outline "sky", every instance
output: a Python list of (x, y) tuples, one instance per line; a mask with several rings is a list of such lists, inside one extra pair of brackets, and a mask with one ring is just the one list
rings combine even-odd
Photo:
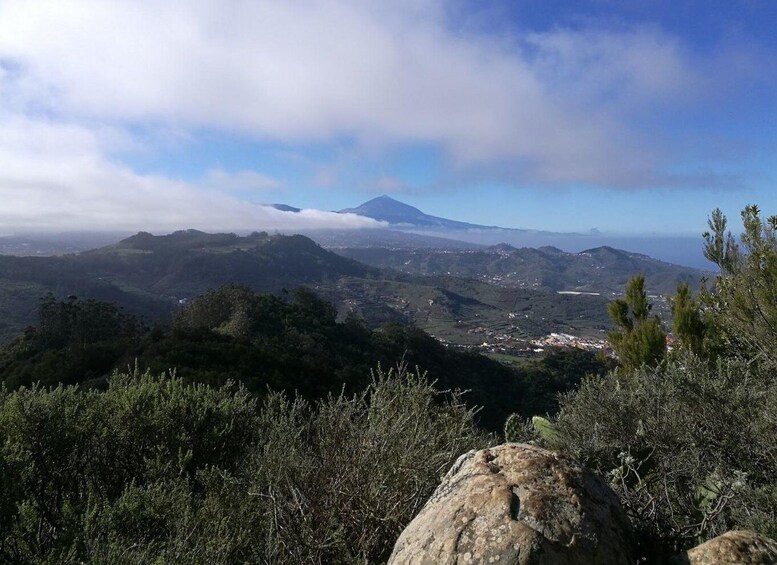
[[(768, 214), (777, 213), (777, 32), (777, 3), (770, 0), (536, 0), (492, 1), (362, 0), (300, 1), (195, 0), (155, 2), (140, 0), (0, 0), (0, 231), (75, 229), (79, 230), (268, 229), (379, 227), (366, 218), (328, 213), (386, 194), (436, 215), (473, 223), (556, 231), (599, 231), (616, 234), (699, 234), (711, 210), (719, 206), (734, 221), (745, 204), (756, 203)], [(268, 208), (267, 203), (283, 203), (306, 209), (298, 216)]]

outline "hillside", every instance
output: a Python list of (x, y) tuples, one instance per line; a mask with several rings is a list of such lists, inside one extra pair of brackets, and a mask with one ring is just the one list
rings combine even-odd
[(77, 260), (92, 272), (142, 291), (183, 300), (224, 284), (244, 284), (256, 291), (272, 292), (346, 276), (363, 277), (376, 274), (377, 270), (322, 249), (308, 238), (299, 235), (285, 236), (256, 233), (243, 237), (232, 234), (210, 234), (194, 230), (185, 230), (161, 237), (142, 232), (113, 245), (82, 254)]
[(516, 248), (506, 244), (502, 244), (482, 249), (466, 250), (432, 249), (342, 248), (336, 251), (342, 255), (376, 267), (396, 269), (413, 275), (444, 275), (471, 278), (496, 284), (500, 286), (561, 291), (597, 292), (603, 294), (622, 292), (625, 284), (632, 275), (640, 273), (645, 275), (649, 291), (656, 294), (672, 294), (678, 282), (689, 282), (695, 288), (704, 272), (667, 263), (642, 255), (604, 246), (577, 253), (568, 253), (554, 247), (528, 248)]
[(307, 238), (300, 236), (273, 236), (257, 233), (242, 238), (233, 234), (209, 234), (189, 229), (164, 236), (156, 236), (142, 232), (109, 246), (75, 255), (52, 257), (28, 257), (0, 256), (0, 338), (6, 339), (33, 323), (39, 299), (48, 292), (60, 297), (74, 295), (118, 303), (132, 313), (154, 320), (166, 317), (181, 301), (227, 283), (245, 284), (256, 291), (279, 292), (284, 288), (293, 288), (344, 276), (367, 276), (376, 270), (324, 250)]
[(600, 337), (609, 324), (606, 312), (606, 299), (600, 296), (571, 296), (523, 288), (506, 288), (481, 281), (450, 276), (419, 276), (386, 273), (383, 279), (367, 279), (343, 278), (336, 284), (316, 287), (322, 296), (368, 320), (396, 321), (415, 325), (443, 340), (456, 344), (474, 346), (498, 341), (503, 343), (540, 337), (552, 332), (562, 332), (589, 337)]
[(269, 294), (255, 294), (244, 286), (226, 286), (196, 297), (178, 310), (169, 323), (152, 330), (114, 305), (92, 300), (67, 299), (59, 302), (51, 297), (41, 304), (33, 327), (0, 347), (0, 383), (12, 390), (38, 382), (45, 386), (61, 383), (101, 388), (114, 369), (123, 370), (136, 363), (158, 375), (174, 368), (177, 376), (187, 381), (219, 386), (231, 381), (241, 383), (259, 396), (271, 389), (314, 399), (341, 392), (356, 393), (369, 384), (375, 366), (392, 367), (400, 360), (428, 371), (441, 390), (453, 389), (468, 390), (467, 404), (486, 407), (479, 422), (495, 432), (512, 411), (519, 410), (528, 416), (555, 410), (555, 393), (574, 387), (587, 372), (599, 373), (603, 366), (591, 353), (575, 351), (560, 352), (516, 370), (479, 355), (447, 348), (415, 326), (387, 325), (375, 331), (354, 318), (338, 321), (334, 307), (309, 290), (299, 289), (281, 297)]
[[(484, 357), (447, 348), (416, 328), (392, 326), (374, 332), (353, 319), (338, 323), (332, 307), (304, 290), (286, 296), (256, 295), (242, 287), (226, 287), (191, 300), (168, 326), (149, 330), (107, 304), (81, 300), (45, 301), (38, 325), (0, 348), (0, 370), (5, 392), (0, 398), (3, 485), (0, 559), (7, 563), (64, 562), (136, 563), (163, 562), (210, 563), (384, 563), (397, 536), (461, 452), (493, 441), (509, 413), (528, 415), (556, 412), (559, 395), (575, 388), (586, 375), (600, 375), (608, 368), (595, 354), (574, 350), (558, 352), (514, 370)], [(331, 530), (344, 539), (324, 555), (308, 550), (307, 539), (332, 539)], [(281, 553), (293, 543), (306, 549), (294, 560)], [(274, 528), (275, 515), (290, 527)]]
[[(227, 284), (242, 284), (257, 292), (280, 292), (302, 286), (311, 287), (337, 305), (342, 317), (351, 311), (363, 317), (372, 328), (389, 321), (414, 324), (452, 342), (466, 344), (482, 343), (483, 338), (468, 331), (485, 328), (520, 337), (538, 336), (553, 331), (597, 331), (607, 324), (603, 301), (597, 297), (564, 297), (525, 289), (501, 289), (485, 282), (467, 281), (457, 277), (427, 277), (372, 267), (323, 249), (307, 237), (256, 233), (243, 237), (232, 234), (207, 234), (193, 229), (162, 236), (141, 232), (112, 245), (80, 254), (57, 257), (0, 257), (0, 311), (4, 324), (0, 328), (0, 336), (8, 339), (32, 323), (40, 297), (49, 292), (61, 298), (71, 295), (115, 302), (131, 313), (140, 315), (151, 321), (162, 319), (184, 302), (210, 289)], [(511, 322), (510, 314), (520, 310), (521, 324)]]

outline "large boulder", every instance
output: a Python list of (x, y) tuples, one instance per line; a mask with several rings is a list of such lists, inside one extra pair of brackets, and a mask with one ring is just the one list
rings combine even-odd
[(721, 535), (693, 548), (679, 558), (675, 558), (674, 563), (678, 564), (703, 565), (771, 565), (777, 563), (777, 542), (767, 537), (752, 531), (740, 530), (734, 530)]
[(539, 565), (563, 563), (573, 565), (634, 563), (628, 541), (626, 518), (615, 495), (606, 483), (572, 460), (555, 452), (524, 444), (504, 444), (493, 448), (469, 452), (459, 458), (425, 506), (397, 540), (389, 564), (447, 564), (486, 563)]

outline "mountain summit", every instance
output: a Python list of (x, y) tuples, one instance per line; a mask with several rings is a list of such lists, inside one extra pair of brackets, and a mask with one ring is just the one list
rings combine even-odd
[(429, 215), (416, 208), (388, 196), (383, 195), (366, 202), (358, 207), (340, 210), (339, 213), (351, 213), (400, 226), (424, 228), (434, 228), (459, 230), (464, 229), (482, 229), (484, 226), (451, 220)]
[[(646, 256), (655, 257), (663, 261), (708, 270), (710, 264), (701, 256), (699, 239), (683, 236), (673, 237), (635, 236), (601, 233), (597, 231), (584, 232), (558, 232), (521, 228), (508, 228), (491, 225), (480, 225), (429, 215), (416, 208), (383, 194), (355, 208), (342, 209), (339, 213), (351, 213), (389, 223), (389, 230), (369, 230), (371, 241), (363, 247), (378, 247), (375, 241), (381, 233), (400, 234), (412, 234), (416, 236), (431, 236), (438, 240), (432, 245), (419, 243), (408, 247), (446, 247), (440, 238), (459, 241), (458, 249), (464, 243), (489, 246), (505, 243), (514, 247), (551, 248), (557, 253), (562, 249), (568, 252), (586, 249), (585, 253), (606, 255), (611, 252), (596, 247), (606, 246), (612, 249), (630, 249)], [(354, 247), (354, 232), (350, 232), (342, 239), (348, 243), (336, 247)], [(397, 247), (395, 242), (389, 242), (384, 238), (382, 247)], [(518, 209), (517, 214), (524, 215)]]

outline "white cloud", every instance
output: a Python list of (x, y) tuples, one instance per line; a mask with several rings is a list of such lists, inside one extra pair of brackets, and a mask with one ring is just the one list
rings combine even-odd
[[(48, 0), (0, 0), (0, 153), (0, 222), (17, 227), (261, 229), (376, 225), (364, 219), (309, 211), (293, 215), (242, 201), (246, 193), (279, 188), (283, 183), (258, 171), (211, 170), (198, 185), (135, 172), (114, 157), (123, 151), (154, 148), (134, 133), (136, 126), (166, 133), (172, 139), (194, 139), (203, 130), (286, 144), (352, 140), (357, 148), (375, 154), (404, 143), (440, 149), (451, 178), (467, 179), (479, 174), (534, 185), (575, 183), (616, 187), (675, 186), (715, 182), (708, 174), (693, 178), (670, 173), (685, 147), (667, 146), (659, 116), (665, 107), (680, 108), (710, 96), (735, 68), (750, 68), (747, 51), (705, 62), (689, 53), (677, 38), (653, 28), (567, 30), (490, 37), (453, 30), (446, 19), (444, 2), (329, 0), (258, 2), (230, 0)], [(362, 185), (375, 174), (336, 161), (314, 165), (311, 183), (322, 186)], [(374, 182), (384, 193), (404, 187), (399, 180), (387, 175)]]
[(339, 177), (340, 172), (336, 166), (332, 164), (328, 164), (326, 165), (319, 165), (314, 168), (311, 180), (311, 182), (315, 187), (326, 188), (332, 187), (336, 185)]
[(564, 30), (528, 35), (525, 42), (537, 51), (532, 65), (543, 82), (559, 87), (557, 92), (569, 99), (573, 97), (584, 104), (600, 104), (605, 100), (608, 105), (627, 106), (651, 105), (661, 101), (676, 102), (684, 98), (701, 94), (702, 79), (697, 64), (676, 38), (652, 27), (615, 31), (591, 30), (574, 31)]
[[(205, 186), (171, 180), (157, 175), (141, 175), (104, 157), (100, 150), (100, 138), (88, 128), (46, 121), (0, 116), (0, 216), (0, 224), (7, 230), (98, 230), (102, 229), (161, 230), (192, 228), (215, 230), (294, 230), (324, 228), (359, 228), (382, 227), (380, 223), (363, 217), (315, 211), (294, 214), (243, 201)], [(228, 184), (236, 179), (266, 182), (266, 177), (244, 171), (235, 176), (219, 173), (210, 176)]]
[(444, 4), (400, 2), (385, 3), (336, 0), (266, 2), (190, 1), (7, 0), (0, 5), (0, 59), (11, 61), (16, 72), (5, 72), (3, 96), (19, 106), (44, 107), (56, 114), (117, 125), (139, 123), (188, 128), (212, 128), (288, 142), (326, 141), (349, 135), (365, 146), (401, 143), (429, 143), (441, 146), (454, 168), (502, 162), (519, 163), (524, 177), (542, 182), (577, 182), (616, 186), (640, 185), (658, 178), (668, 158), (656, 143), (628, 126), (628, 117), (647, 115), (657, 105), (675, 102), (699, 91), (700, 75), (676, 38), (651, 29), (573, 32), (564, 30), (506, 38), (456, 33), (446, 24)]

